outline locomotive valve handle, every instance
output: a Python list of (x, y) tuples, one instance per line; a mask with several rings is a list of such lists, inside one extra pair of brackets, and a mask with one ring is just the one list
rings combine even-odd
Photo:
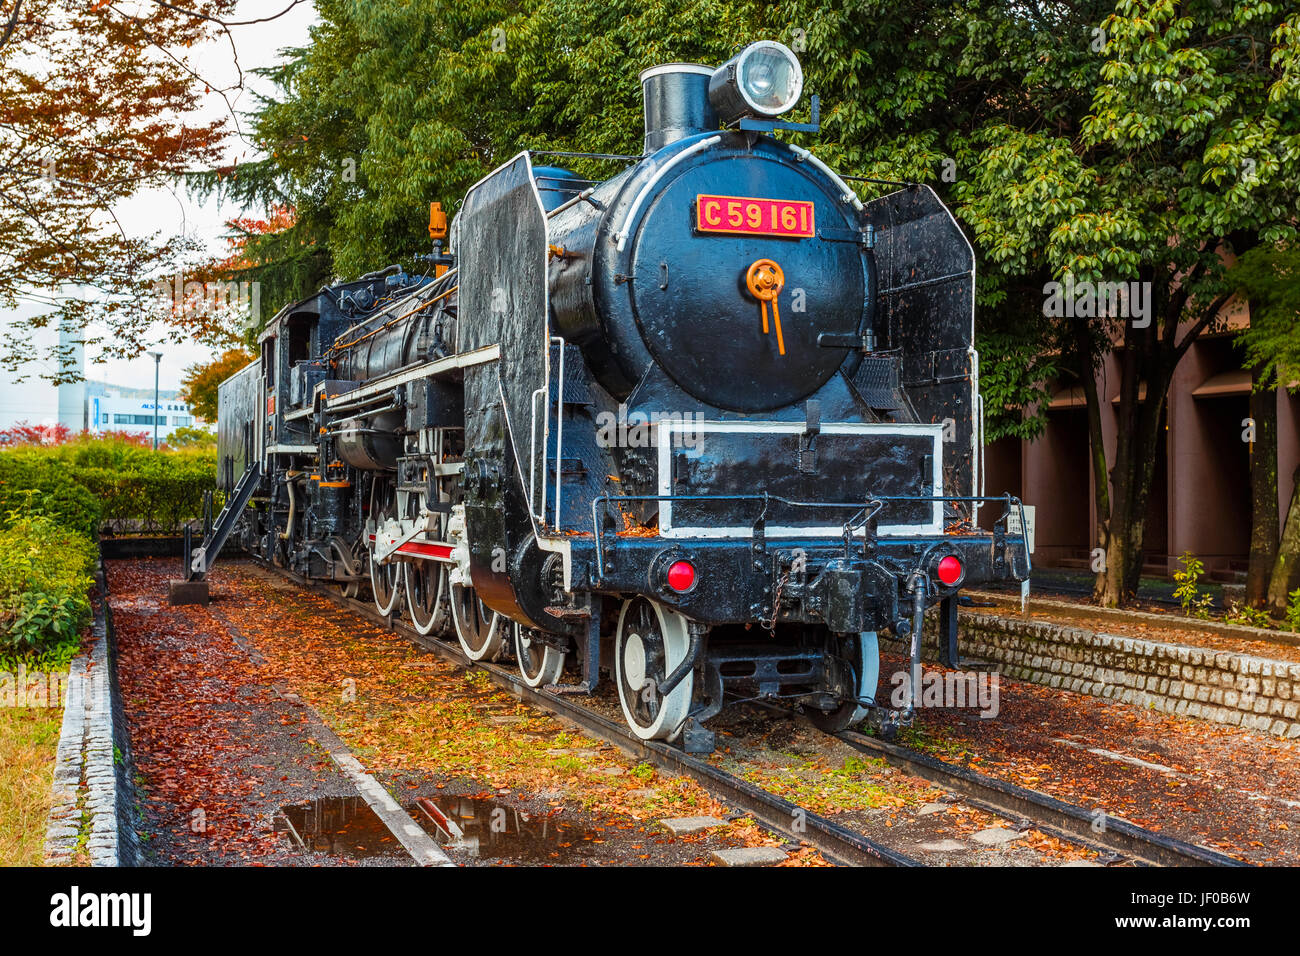
[(750, 265), (746, 273), (746, 285), (750, 293), (760, 302), (763, 333), (769, 334), (767, 303), (771, 302), (779, 353), (782, 357), (785, 353), (777, 299), (784, 286), (785, 279), (783, 271), (779, 265), (771, 259), (763, 258), (756, 261)]

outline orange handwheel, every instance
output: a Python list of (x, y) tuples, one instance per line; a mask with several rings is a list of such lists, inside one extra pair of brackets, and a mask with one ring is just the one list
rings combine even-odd
[(772, 304), (773, 323), (775, 327), (779, 353), (782, 357), (785, 353), (777, 300), (785, 281), (782, 269), (774, 260), (763, 258), (751, 264), (746, 273), (746, 284), (749, 291), (760, 303), (764, 335), (769, 333), (767, 310), (768, 301)]

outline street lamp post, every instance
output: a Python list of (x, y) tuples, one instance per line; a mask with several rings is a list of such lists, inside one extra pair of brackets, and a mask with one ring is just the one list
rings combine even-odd
[(160, 362), (162, 355), (160, 352), (149, 352), (148, 354), (155, 359), (155, 390), (153, 408), (153, 450), (157, 452), (159, 445), (158, 437), (159, 399), (159, 376)]

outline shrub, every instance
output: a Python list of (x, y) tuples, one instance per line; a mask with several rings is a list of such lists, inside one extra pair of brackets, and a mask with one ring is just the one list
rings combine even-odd
[(1288, 593), (1288, 603), (1285, 620), (1287, 629), (1294, 632), (1300, 632), (1300, 588)]
[(168, 449), (183, 450), (199, 450), (215, 453), (217, 442), (217, 434), (202, 428), (192, 427), (179, 427), (174, 429), (167, 439), (166, 444)]
[(39, 514), (18, 518), (0, 533), (0, 653), (32, 653), (46, 657), (77, 646), (82, 629), (91, 621), (92, 611), (89, 597), (97, 554), (95, 544), (88, 535), (67, 528), (48, 516)]
[(105, 530), (114, 533), (148, 532), (159, 533), (177, 533), (188, 522), (198, 517), (202, 512), (204, 492), (215, 488), (215, 468), (206, 456), (151, 454), (124, 470), (100, 467), (74, 469), (74, 475), (100, 500)]
[(215, 446), (158, 452), (130, 438), (81, 435), (58, 447), (19, 447), (0, 453), (0, 523), (11, 510), (49, 514), (77, 530), (115, 534), (175, 534), (202, 513), (204, 492), (215, 488)]
[(1180, 600), (1184, 612), (1189, 616), (1208, 618), (1213, 599), (1211, 594), (1199, 592), (1198, 582), (1204, 571), (1204, 564), (1189, 552), (1185, 552), (1179, 558), (1183, 565), (1183, 570), (1174, 572), (1173, 577), (1179, 584), (1174, 593)]
[(12, 451), (0, 454), (0, 528), (5, 528), (21, 517), (43, 515), (72, 530), (90, 535), (96, 533), (101, 515), (101, 506), (92, 491), (69, 475), (68, 470), (53, 456)]
[(1267, 611), (1251, 607), (1248, 605), (1232, 602), (1229, 607), (1224, 619), (1228, 623), (1254, 627), (1264, 629), (1268, 629), (1274, 627), (1274, 622)]

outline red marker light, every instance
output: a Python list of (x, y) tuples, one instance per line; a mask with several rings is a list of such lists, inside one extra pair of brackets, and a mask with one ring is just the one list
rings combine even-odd
[(964, 570), (960, 560), (955, 555), (947, 555), (939, 561), (936, 570), (936, 574), (941, 583), (950, 587), (957, 583), (962, 577)]
[(676, 561), (667, 569), (667, 584), (675, 591), (682, 592), (689, 590), (695, 582), (696, 574), (694, 566), (686, 561)]

